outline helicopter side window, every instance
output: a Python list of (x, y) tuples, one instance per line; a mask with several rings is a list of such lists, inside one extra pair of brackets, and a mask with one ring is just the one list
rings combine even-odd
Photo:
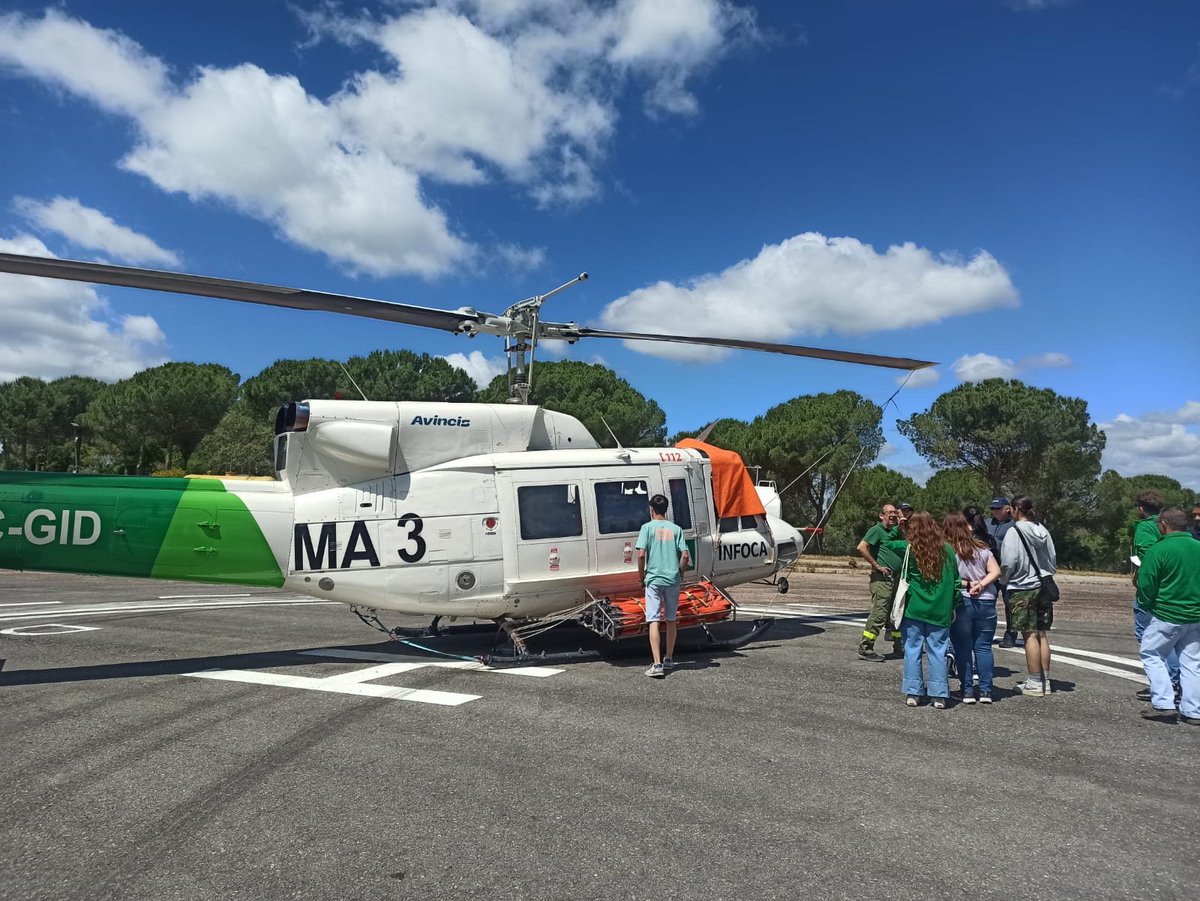
[(518, 502), (521, 538), (525, 540), (538, 540), (581, 536), (583, 532), (578, 486), (563, 484), (518, 487)]
[(672, 516), (674, 521), (681, 529), (688, 530), (692, 529), (692, 521), (688, 494), (687, 483), (685, 479), (670, 479), (669, 484)]
[(649, 496), (646, 481), (627, 481), (595, 483), (595, 488), (599, 533), (604, 534), (638, 532), (643, 524), (649, 519)]
[(719, 522), (719, 533), (729, 533), (739, 531), (740, 525), (739, 517), (733, 516), (731, 517), (722, 517)]
[(287, 453), (287, 434), (279, 434), (276, 438), (275, 471), (280, 472), (286, 469)]
[(759, 526), (758, 517), (754, 515), (744, 516), (741, 517), (741, 528), (744, 530), (756, 530)]

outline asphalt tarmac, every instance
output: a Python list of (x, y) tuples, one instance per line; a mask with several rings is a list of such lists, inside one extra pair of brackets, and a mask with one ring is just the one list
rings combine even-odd
[[(1128, 627), (1060, 613), (1052, 642), (1075, 651), (1054, 665), (1055, 694), (1042, 700), (1011, 695), (1023, 656), (997, 650), (997, 704), (908, 709), (900, 691), (900, 660), (874, 664), (855, 660), (858, 628), (846, 609), (780, 605), (802, 598), (750, 591), (741, 598), (785, 614), (763, 638), (736, 652), (680, 654), (682, 666), (663, 681), (647, 679), (641, 641), (604, 659), (499, 673), (390, 643), (339, 605), (308, 604), (282, 592), (190, 584), (0, 572), (0, 758), (4, 795), (0, 807), (0, 899), (509, 898), (513, 899), (834, 898), (1195, 898), (1200, 796), (1200, 727), (1143, 722), (1134, 693), (1142, 684)], [(428, 640), (428, 646), (468, 656), (491, 648), (490, 632)], [(540, 643), (550, 651), (596, 646), (582, 631), (562, 629)]]

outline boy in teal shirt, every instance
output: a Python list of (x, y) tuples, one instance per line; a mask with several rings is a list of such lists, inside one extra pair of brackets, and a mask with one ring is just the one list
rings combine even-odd
[[(681, 528), (666, 519), (668, 504), (666, 496), (657, 493), (649, 501), (651, 520), (642, 527), (636, 543), (639, 576), (645, 586), (645, 610), (653, 661), (646, 674), (654, 678), (663, 678), (668, 669), (673, 668), (673, 654), (677, 632), (677, 611), (683, 571), (688, 568), (689, 556)], [(664, 618), (664, 608), (666, 623), (666, 658), (661, 657), (660, 638), (660, 623)]]

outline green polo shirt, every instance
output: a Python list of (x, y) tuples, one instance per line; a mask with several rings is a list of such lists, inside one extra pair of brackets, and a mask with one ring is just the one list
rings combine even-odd
[[(949, 544), (943, 544), (942, 569), (934, 581), (926, 580), (919, 569), (915, 555), (910, 553), (907, 575), (908, 581), (908, 591), (905, 617), (942, 627), (949, 627), (960, 595), (960, 582), (955, 552)], [(901, 563), (907, 540), (899, 540), (890, 543), (891, 548), (899, 552)]]
[(893, 574), (897, 573), (903, 561), (903, 549), (898, 554), (895, 549), (886, 543), (900, 539), (901, 534), (898, 526), (890, 529), (886, 528), (880, 523), (876, 523), (868, 531), (863, 538), (871, 554), (879, 565), (890, 569)]
[(1160, 541), (1145, 551), (1138, 575), (1139, 607), (1161, 620), (1176, 624), (1200, 623), (1200, 544), (1187, 532), (1173, 532), (1162, 536)]
[[(1158, 527), (1158, 515), (1156, 514), (1136, 522), (1134, 529), (1131, 555), (1139, 557), (1144, 563), (1146, 554), (1150, 548), (1158, 543), (1162, 537)], [(1136, 600), (1137, 606), (1144, 610), (1148, 610), (1143, 601), (1143, 596), (1139, 577), (1139, 585), (1136, 591)]]

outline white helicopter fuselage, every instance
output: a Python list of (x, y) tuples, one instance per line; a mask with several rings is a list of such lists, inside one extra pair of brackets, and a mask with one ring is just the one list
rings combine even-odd
[[(291, 535), (267, 535), (286, 575), (285, 587), (316, 597), (406, 614), (476, 618), (537, 618), (578, 607), (597, 597), (640, 594), (635, 543), (652, 495), (662, 494), (670, 500), (669, 518), (681, 526), (693, 562), (684, 581), (707, 579), (722, 588), (767, 576), (794, 558), (800, 546), (800, 533), (778, 517), (764, 513), (720, 518), (714, 506), (711, 462), (700, 450), (680, 448), (601, 449), (576, 419), (533, 406), (313, 401), (297, 407), (290, 426), (282, 420), (276, 445), (281, 485), (294, 499)], [(345, 480), (373, 469), (377, 474), (345, 484)]]

